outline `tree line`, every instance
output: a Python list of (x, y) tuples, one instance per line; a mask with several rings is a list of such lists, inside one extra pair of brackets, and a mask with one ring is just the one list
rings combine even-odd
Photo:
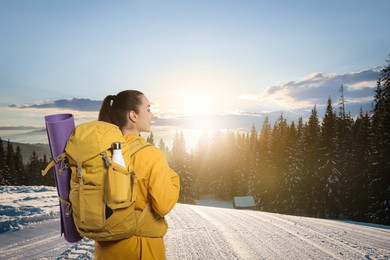
[(372, 111), (361, 111), (357, 117), (353, 118), (345, 110), (344, 89), (340, 87), (340, 97), (337, 108), (333, 107), (331, 97), (328, 98), (326, 111), (321, 121), (315, 105), (307, 122), (300, 118), (295, 122), (288, 123), (282, 113), (273, 126), (266, 117), (260, 130), (253, 125), (250, 132), (242, 133), (231, 131), (217, 131), (211, 134), (206, 133), (200, 138), (198, 147), (187, 153), (182, 132), (177, 133), (170, 151), (160, 139), (159, 147), (165, 152), (172, 168), (181, 175), (181, 202), (191, 203), (202, 194), (213, 194), (221, 199), (231, 199), (235, 196), (252, 195), (255, 199), (258, 210), (323, 218), (347, 218), (353, 220), (390, 225), (390, 58), (388, 64), (381, 72), (377, 82)]
[[(205, 132), (200, 139), (197, 147), (191, 151), (187, 152), (183, 131), (176, 133), (171, 150), (166, 146), (162, 138), (157, 145), (152, 132), (146, 140), (158, 146), (166, 156), (171, 166), (181, 176), (180, 202), (192, 203), (203, 194), (212, 194), (221, 199), (231, 199), (235, 196), (252, 195), (255, 199), (258, 210), (288, 214), (325, 218), (347, 218), (353, 220), (390, 225), (390, 58), (387, 66), (383, 68), (377, 81), (372, 111), (363, 111), (354, 119), (346, 112), (342, 85), (340, 89), (340, 98), (337, 108), (333, 107), (331, 97), (328, 98), (326, 111), (321, 120), (315, 105), (307, 122), (301, 118), (290, 123), (281, 114), (273, 126), (266, 117), (260, 130), (253, 125), (250, 132), (225, 131)], [(19, 146), (15, 149), (9, 140), (5, 146), (0, 137), (0, 185), (47, 185), (54, 186), (54, 178), (40, 176), (40, 172), (48, 163), (46, 156), (39, 158), (34, 150), (28, 161), (24, 166)]]
[(55, 186), (54, 178), (45, 177), (41, 176), (41, 170), (45, 168), (48, 163), (47, 155), (43, 155), (43, 158), (39, 157), (35, 150), (31, 153), (29, 160), (25, 164), (23, 161), (21, 148), (18, 144), (15, 150), (13, 143), (8, 140), (4, 145), (3, 141), (0, 136), (0, 185), (40, 185)]

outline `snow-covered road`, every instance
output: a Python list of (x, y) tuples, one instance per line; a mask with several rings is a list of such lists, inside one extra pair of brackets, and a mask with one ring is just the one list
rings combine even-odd
[[(213, 207), (178, 204), (172, 212), (167, 217), (170, 227), (169, 231), (165, 238), (168, 259), (390, 259), (390, 228), (382, 226), (376, 227), (360, 224), (337, 221), (292, 216), (245, 210), (238, 210)], [(83, 240), (75, 244), (69, 244), (59, 236), (59, 223), (58, 219), (42, 222), (21, 230), (0, 234), (0, 259), (93, 259), (93, 241)]]
[(282, 215), (255, 211), (227, 209), (212, 207), (184, 205), (179, 204), (169, 216), (170, 232), (166, 235), (167, 253), (168, 259), (390, 259), (390, 230), (386, 229), (337, 221)]

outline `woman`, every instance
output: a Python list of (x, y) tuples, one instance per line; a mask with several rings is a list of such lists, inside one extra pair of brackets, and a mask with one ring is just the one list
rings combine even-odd
[[(137, 228), (135, 236), (123, 240), (111, 242), (95, 242), (95, 259), (165, 259), (165, 248), (163, 238), (167, 230), (167, 225), (164, 219), (164, 215), (168, 214), (178, 200), (180, 186), (179, 177), (168, 165), (161, 151), (153, 146), (149, 146), (136, 153), (133, 157), (134, 169), (137, 175), (139, 185), (135, 207), (136, 207), (138, 217), (149, 202), (150, 209)], [(126, 141), (130, 143), (143, 137), (139, 136), (140, 132), (149, 132), (152, 118), (149, 101), (141, 92), (133, 90), (127, 90), (119, 93), (115, 96), (110, 95), (105, 98), (99, 113), (99, 120), (115, 124), (120, 128)]]

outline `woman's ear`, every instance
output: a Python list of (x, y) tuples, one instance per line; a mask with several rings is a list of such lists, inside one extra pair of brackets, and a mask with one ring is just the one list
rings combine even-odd
[(135, 111), (130, 111), (128, 115), (129, 118), (131, 122), (135, 123), (137, 119), (137, 115)]

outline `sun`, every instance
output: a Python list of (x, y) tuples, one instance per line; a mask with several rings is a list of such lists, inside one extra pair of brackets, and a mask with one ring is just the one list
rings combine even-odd
[(180, 114), (187, 115), (209, 115), (213, 113), (215, 108), (215, 104), (212, 97), (210, 93), (198, 91), (186, 91), (181, 93), (178, 97), (180, 101), (178, 110)]

